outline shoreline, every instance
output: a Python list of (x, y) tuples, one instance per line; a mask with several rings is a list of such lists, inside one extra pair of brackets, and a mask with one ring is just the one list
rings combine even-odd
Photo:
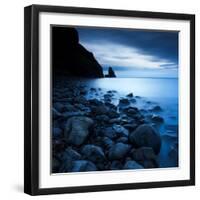
[[(62, 79), (57, 79), (54, 84), (53, 93), (53, 106), (52, 110), (53, 120), (53, 158), (52, 169), (53, 173), (89, 171), (117, 170), (130, 169), (155, 168), (162, 168), (161, 162), (163, 154), (163, 148), (168, 148), (169, 153), (168, 157), (171, 157), (174, 163), (167, 167), (176, 167), (178, 164), (178, 144), (176, 143), (177, 137), (173, 138), (169, 135), (161, 135), (159, 129), (166, 121), (158, 114), (163, 112), (163, 108), (159, 105), (149, 101), (149, 105), (151, 106), (151, 110), (138, 108), (137, 103), (141, 101), (142, 97), (130, 93), (125, 96), (120, 96), (116, 90), (103, 91), (102, 88), (97, 88), (93, 87), (87, 88), (78, 82), (76, 85), (68, 80)], [(173, 144), (174, 148), (170, 149)]]

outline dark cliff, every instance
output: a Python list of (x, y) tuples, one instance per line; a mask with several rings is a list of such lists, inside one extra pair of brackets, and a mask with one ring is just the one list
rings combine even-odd
[(53, 27), (52, 30), (52, 55), (53, 75), (61, 74), (59, 75), (66, 75), (72, 77), (98, 78), (104, 77), (103, 72), (103, 70), (101, 66), (94, 57), (93, 54), (83, 47), (79, 42), (79, 38), (77, 30), (75, 28), (63, 27)]

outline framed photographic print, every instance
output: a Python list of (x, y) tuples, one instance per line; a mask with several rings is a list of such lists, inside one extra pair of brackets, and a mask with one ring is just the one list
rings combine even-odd
[(54, 6), (33, 5), (25, 8), (25, 111), (24, 192), (32, 195), (83, 192), (148, 188), (195, 185), (195, 15), (184, 14), (149, 12)]

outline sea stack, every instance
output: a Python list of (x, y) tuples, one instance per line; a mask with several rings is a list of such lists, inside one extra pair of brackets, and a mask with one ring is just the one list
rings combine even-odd
[(107, 77), (112, 78), (116, 77), (114, 70), (113, 71), (112, 67), (109, 67), (108, 70), (108, 74), (104, 76)]
[(53, 73), (55, 75), (63, 75), (72, 77), (95, 78), (102, 78), (104, 77), (102, 68), (91, 52), (90, 52), (79, 43), (79, 37), (78, 32), (75, 28), (65, 27), (58, 27), (58, 26), (52, 28), (52, 53), (53, 59), (52, 57)]

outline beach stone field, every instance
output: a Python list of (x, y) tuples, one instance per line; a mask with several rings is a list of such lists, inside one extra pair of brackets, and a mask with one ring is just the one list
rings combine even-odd
[[(52, 120), (51, 131), (52, 153), (51, 157), (52, 173), (82, 172), (93, 171), (120, 170), (137, 170), (153, 168), (170, 167), (178, 167), (178, 138), (167, 135), (163, 136), (160, 132), (161, 128), (165, 125), (165, 120), (162, 116), (163, 109), (161, 105), (155, 104), (148, 100), (144, 100), (143, 97), (137, 96), (133, 91), (121, 97), (116, 90), (111, 90), (105, 91), (101, 88), (84, 86), (84, 81), (73, 80), (67, 79), (55, 79), (53, 83), (52, 96), (52, 107), (51, 112)], [(148, 109), (137, 106), (140, 101), (148, 105)], [(167, 165), (160, 164), (166, 161)]]

